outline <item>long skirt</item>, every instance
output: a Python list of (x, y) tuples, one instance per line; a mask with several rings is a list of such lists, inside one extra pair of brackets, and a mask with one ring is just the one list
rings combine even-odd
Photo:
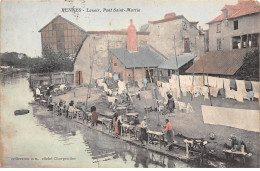
[(148, 135), (146, 131), (146, 129), (142, 128), (140, 130), (140, 137), (139, 138), (142, 143), (144, 142), (142, 141), (146, 141), (147, 143), (148, 139)]
[(166, 134), (166, 138), (167, 140), (168, 146), (172, 145), (174, 141), (173, 138), (173, 131), (172, 130), (168, 130)]
[(119, 134), (118, 133), (118, 121), (116, 121), (115, 124), (115, 131), (114, 129), (115, 133)]

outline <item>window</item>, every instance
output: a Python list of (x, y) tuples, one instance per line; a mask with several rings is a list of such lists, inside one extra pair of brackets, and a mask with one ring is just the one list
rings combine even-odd
[(217, 24), (217, 33), (220, 33), (221, 31), (221, 24)]
[(189, 38), (184, 38), (184, 53), (189, 53), (190, 51), (190, 43)]
[(238, 28), (238, 20), (234, 21), (234, 30), (237, 30)]
[(183, 22), (183, 30), (187, 30), (187, 26), (188, 27), (186, 22)]
[(117, 63), (114, 63), (114, 66), (117, 66)]
[(217, 39), (217, 50), (221, 50), (221, 39)]
[(168, 75), (170, 78), (171, 74), (171, 70), (168, 70)]

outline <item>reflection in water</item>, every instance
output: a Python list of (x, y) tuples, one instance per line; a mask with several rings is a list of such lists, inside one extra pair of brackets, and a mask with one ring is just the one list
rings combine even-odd
[[(28, 105), (28, 103), (33, 101), (32, 92), (29, 88), (29, 84), (26, 78), (22, 75), (13, 75), (10, 77), (6, 76), (2, 77), (2, 85), (3, 101), (1, 101), (2, 124), (5, 129), (3, 132), (3, 138), (5, 142), (4, 147), (4, 152), (5, 166), (10, 167), (145, 167), (189, 167), (185, 163), (149, 151), (129, 144), (118, 139), (110, 137), (101, 133), (85, 127), (85, 126), (74, 122), (66, 118), (47, 113), (47, 109), (37, 105)], [(21, 108), (30, 110), (29, 115), (18, 116), (14, 116), (13, 111)], [(22, 158), (23, 157), (30, 158), (30, 160), (15, 160), (16, 157)], [(31, 160), (32, 157), (36, 160)], [(62, 160), (59, 159), (66, 158)]]

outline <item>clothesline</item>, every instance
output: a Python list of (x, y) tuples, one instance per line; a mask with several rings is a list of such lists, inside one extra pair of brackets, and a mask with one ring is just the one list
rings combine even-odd
[[(189, 93), (196, 97), (200, 96), (204, 96), (204, 99), (208, 99), (210, 95), (214, 97), (217, 97), (219, 93), (226, 98), (235, 99), (240, 102), (243, 102), (243, 99), (259, 98), (259, 82), (255, 81), (248, 81), (231, 79), (209, 76), (179, 75), (179, 80), (177, 75), (173, 74), (169, 80), (169, 82), (160, 82), (156, 84), (159, 86), (159, 92), (163, 98), (167, 99), (167, 92), (170, 92), (173, 96), (174, 99), (179, 99), (181, 92), (185, 97)], [(178, 87), (180, 82), (180, 88)]]

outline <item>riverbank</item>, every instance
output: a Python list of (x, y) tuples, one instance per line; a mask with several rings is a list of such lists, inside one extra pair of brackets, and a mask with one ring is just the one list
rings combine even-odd
[[(258, 167), (259, 151), (258, 143), (259, 139), (259, 133), (252, 132), (234, 128), (225, 126), (214, 125), (204, 124), (201, 112), (201, 104), (208, 105), (210, 104), (209, 101), (204, 101), (203, 97), (199, 97), (192, 99), (189, 97), (182, 97), (182, 101), (190, 102), (194, 110), (194, 113), (182, 113), (181, 111), (177, 111), (173, 113), (165, 115), (159, 115), (159, 121), (157, 112), (151, 112), (147, 115), (145, 112), (143, 107), (146, 105), (153, 105), (153, 102), (150, 91), (141, 91), (141, 100), (136, 99), (135, 97), (133, 98), (135, 109), (135, 111), (139, 113), (139, 118), (141, 121), (146, 114), (149, 121), (148, 126), (150, 130), (157, 131), (162, 131), (162, 127), (161, 127), (164, 123), (165, 118), (169, 118), (173, 125), (175, 133), (175, 139), (178, 143), (175, 145), (179, 146), (182, 152), (182, 156), (185, 156), (185, 151), (183, 150), (185, 146), (184, 139), (177, 136), (177, 134), (187, 136), (185, 137), (199, 138), (203, 138), (209, 142), (207, 146), (207, 150), (212, 152), (211, 156), (221, 161), (225, 161), (225, 156), (222, 150), (225, 149), (224, 145), (225, 143), (229, 144), (229, 137), (231, 133), (234, 133), (244, 140), (247, 145), (249, 150), (253, 155), (249, 160), (246, 166), (238, 162), (236, 163), (229, 163), (226, 167)], [(85, 101), (87, 91), (87, 87), (79, 87), (74, 90), (63, 95), (58, 96), (54, 97), (54, 101), (58, 102), (61, 99), (67, 101), (73, 100), (76, 102), (81, 101)], [(89, 100), (89, 106), (94, 105), (97, 107), (97, 111), (101, 112), (110, 110), (107, 103), (102, 100), (103, 91), (97, 88), (93, 88), (91, 91), (91, 96)], [(230, 106), (239, 108), (243, 108), (258, 109), (258, 101), (251, 102), (247, 101), (239, 104), (229, 99), (224, 99), (212, 98), (213, 105), (218, 106)], [(215, 140), (210, 140), (209, 134), (213, 132), (216, 136)], [(169, 153), (177, 154), (179, 152), (175, 149)], [(180, 159), (184, 158), (177, 155), (174, 156)], [(163, 151), (162, 149), (158, 149), (159, 152)], [(151, 149), (156, 149), (156, 147), (151, 147)], [(217, 167), (221, 167), (222, 163), (220, 166), (214, 165)], [(167, 151), (163, 154), (167, 155)], [(144, 147), (148, 149), (150, 147)]]
[[(2, 152), (3, 157), (2, 163), (2, 167), (22, 168), (58, 168), (56, 167), (65, 168), (135, 168), (169, 168), (187, 168), (191, 166), (181, 161), (139, 147), (126, 142), (122, 140), (107, 136), (102, 133), (64, 117), (57, 116), (47, 111), (47, 108), (34, 102), (33, 93), (29, 88), (28, 80), (22, 76), (15, 75), (9, 79), (5, 78), (5, 83), (2, 83), (2, 92), (3, 98), (1, 112), (1, 138), (4, 140)], [(16, 109), (29, 109), (31, 113), (19, 116), (13, 114)], [(17, 160), (20, 158), (32, 158), (36, 160)], [(55, 160), (55, 158), (64, 158), (67, 160)], [(52, 158), (52, 160), (46, 160), (46, 158)]]

